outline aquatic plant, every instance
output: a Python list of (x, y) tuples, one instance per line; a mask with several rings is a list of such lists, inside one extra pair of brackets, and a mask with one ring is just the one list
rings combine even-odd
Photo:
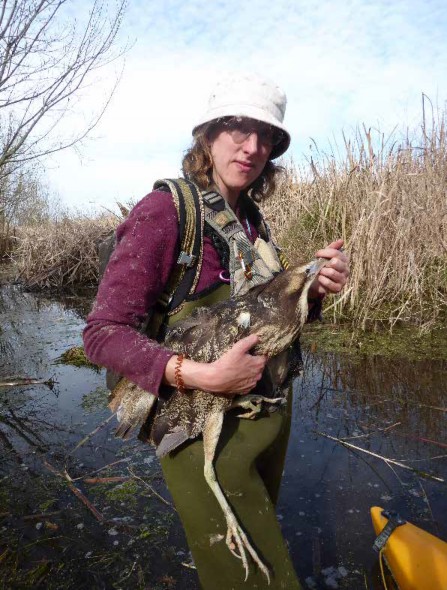
[(91, 368), (98, 371), (101, 368), (90, 362), (86, 356), (83, 346), (75, 346), (68, 349), (58, 358), (56, 362), (62, 364), (72, 365), (78, 367), (84, 367)]

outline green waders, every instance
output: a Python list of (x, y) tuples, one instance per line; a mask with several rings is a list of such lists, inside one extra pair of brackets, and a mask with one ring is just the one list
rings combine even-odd
[[(183, 525), (189, 545), (203, 590), (249, 590), (254, 589), (277, 590), (282, 589), (297, 590), (301, 589), (276, 517), (275, 510), (284, 464), (290, 429), (291, 413), (291, 390), (287, 407), (253, 420), (236, 418), (237, 410), (226, 414), (214, 461), (218, 480), (241, 525), (261, 558), (269, 567), (271, 574), (270, 585), (247, 553), (250, 569), (247, 582), (242, 562), (232, 555), (225, 543), (226, 525), (222, 510), (204, 478), (204, 460), (203, 441), (198, 439), (163, 458), (161, 463), (165, 479)], [(217, 540), (216, 534), (223, 536), (223, 540)]]

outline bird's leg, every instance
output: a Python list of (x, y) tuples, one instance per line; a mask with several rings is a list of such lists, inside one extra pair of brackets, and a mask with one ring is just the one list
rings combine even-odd
[(255, 418), (262, 410), (262, 402), (273, 404), (285, 403), (285, 398), (283, 397), (271, 398), (255, 394), (247, 394), (234, 399), (230, 409), (239, 407), (248, 411), (237, 415), (238, 418), (251, 419)]
[(254, 561), (267, 578), (269, 584), (270, 583), (269, 570), (261, 560), (238, 522), (217, 480), (213, 463), (217, 444), (222, 428), (224, 414), (223, 410), (209, 414), (207, 418), (203, 432), (204, 454), (204, 475), (206, 480), (223, 511), (226, 520), (227, 526), (226, 544), (233, 555), (241, 560), (246, 574), (245, 580), (247, 580), (249, 571), (246, 550), (248, 551)]

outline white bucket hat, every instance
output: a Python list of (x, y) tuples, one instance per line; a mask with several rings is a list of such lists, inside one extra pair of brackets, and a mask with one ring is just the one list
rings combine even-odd
[(288, 149), (290, 142), (290, 135), (283, 123), (287, 100), (284, 92), (275, 84), (268, 80), (252, 74), (246, 74), (234, 73), (223, 78), (218, 82), (210, 96), (207, 110), (193, 129), (192, 134), (195, 135), (202, 125), (217, 119), (230, 116), (251, 118), (271, 125), (281, 130), (285, 138), (273, 148), (270, 158), (275, 158), (281, 155)]

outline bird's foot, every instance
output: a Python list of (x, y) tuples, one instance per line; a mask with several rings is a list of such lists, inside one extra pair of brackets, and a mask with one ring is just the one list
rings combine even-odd
[(253, 560), (266, 577), (269, 585), (270, 583), (270, 577), (268, 568), (262, 561), (253, 547), (250, 543), (246, 535), (233, 515), (227, 517), (227, 527), (226, 544), (232, 554), (237, 558), (242, 560), (242, 563), (245, 570), (245, 581), (247, 581), (249, 569), (246, 551), (247, 550)]
[(230, 409), (239, 407), (248, 411), (237, 415), (237, 417), (247, 419), (253, 419), (263, 410), (263, 402), (270, 404), (278, 404), (285, 403), (285, 398), (283, 397), (271, 398), (255, 394), (248, 394), (234, 399)]

